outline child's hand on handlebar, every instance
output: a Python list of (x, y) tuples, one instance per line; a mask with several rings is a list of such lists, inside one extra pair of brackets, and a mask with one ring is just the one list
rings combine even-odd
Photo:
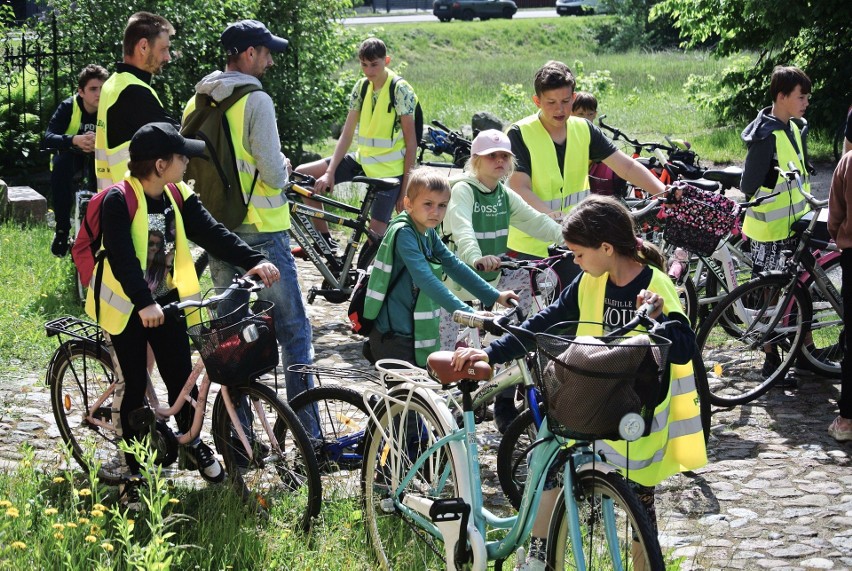
[(264, 286), (269, 287), (280, 279), (280, 273), (277, 267), (270, 262), (263, 262), (258, 264), (246, 273), (246, 276), (255, 275), (263, 282)]
[(497, 271), (500, 267), (501, 261), (498, 256), (491, 255), (487, 255), (479, 258), (474, 261), (474, 266), (476, 270), (483, 271)]
[(334, 173), (330, 172), (326, 172), (326, 173), (316, 179), (313, 186), (314, 192), (324, 192), (331, 193), (335, 183)]
[(138, 311), (138, 314), (142, 323), (143, 327), (148, 328), (158, 327), (164, 323), (164, 314), (160, 305), (156, 302)]
[(452, 357), (451, 363), (455, 371), (461, 371), (467, 363), (479, 361), (488, 361), (488, 357), (484, 350), (468, 347), (457, 348)]
[(514, 306), (509, 303), (509, 300), (513, 300), (518, 301), (520, 297), (514, 291), (508, 290), (500, 293), (496, 301), (501, 305), (505, 307), (510, 309)]
[(649, 313), (649, 317), (652, 319), (656, 319), (661, 315), (664, 302), (663, 298), (657, 294), (644, 289), (639, 292), (637, 296), (637, 309), (646, 303), (653, 304), (654, 310)]

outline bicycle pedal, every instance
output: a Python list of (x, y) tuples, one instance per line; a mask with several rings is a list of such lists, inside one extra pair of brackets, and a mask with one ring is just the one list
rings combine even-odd
[(448, 498), (436, 500), (433, 502), (429, 510), (429, 515), (434, 523), (448, 521), (453, 521), (461, 519), (466, 521), (469, 516), (471, 510), (470, 505), (465, 502), (462, 498)]

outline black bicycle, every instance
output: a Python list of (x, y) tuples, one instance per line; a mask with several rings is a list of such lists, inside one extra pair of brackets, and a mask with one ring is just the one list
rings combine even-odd
[[(432, 126), (426, 126), (427, 131), (418, 146), (419, 150), (416, 162), (421, 165), (445, 168), (463, 168), (470, 157), (471, 149), (471, 141), (464, 136), (460, 131), (450, 129), (438, 120), (432, 120)], [(427, 151), (436, 158), (445, 155), (452, 157), (452, 161), (434, 161), (424, 160), (424, 155)]]

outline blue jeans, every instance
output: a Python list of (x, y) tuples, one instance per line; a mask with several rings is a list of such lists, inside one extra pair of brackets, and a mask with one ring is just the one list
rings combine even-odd
[[(285, 381), (287, 400), (291, 400), (300, 393), (314, 386), (313, 376), (287, 371), (288, 365), (313, 363), (312, 331), (307, 315), (297, 277), (295, 262), (290, 252), (289, 235), (285, 231), (268, 233), (236, 232), (250, 246), (259, 251), (278, 268), (281, 277), (279, 281), (270, 288), (260, 291), (258, 297), (275, 303), (273, 314), (277, 339), (281, 349), (281, 360), (285, 370)], [(244, 272), (226, 262), (210, 257), (211, 276), (216, 287), (226, 287), (231, 284), (233, 277)], [(321, 434), (315, 419), (311, 414), (300, 415), (300, 419), (309, 435), (317, 436)]]

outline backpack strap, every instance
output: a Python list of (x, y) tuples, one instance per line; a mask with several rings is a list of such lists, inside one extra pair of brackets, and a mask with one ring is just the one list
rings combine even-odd
[(396, 76), (392, 78), (390, 86), (388, 112), (395, 111), (395, 93), (396, 87), (398, 83), (402, 78), (397, 74)]
[[(229, 146), (230, 156), (236, 157), (232, 135), (225, 112), (238, 101), (249, 94), (256, 91), (263, 91), (260, 86), (252, 84), (246, 84), (235, 89), (230, 96), (217, 103), (217, 106), (221, 109), (222, 115), (222, 127), (225, 134)], [(250, 203), (257, 180), (260, 172), (256, 169), (251, 186), (248, 193), (248, 198), (243, 201), (246, 206)], [(220, 172), (221, 179), (226, 180), (226, 177)], [(239, 176), (238, 169), (236, 174)]]

